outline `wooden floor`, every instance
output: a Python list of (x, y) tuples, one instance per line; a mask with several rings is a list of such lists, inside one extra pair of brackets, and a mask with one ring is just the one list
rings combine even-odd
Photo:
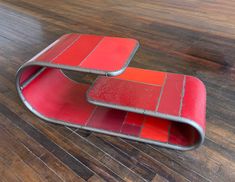
[[(40, 0), (0, 0), (0, 181), (57, 181), (179, 181), (235, 181), (235, 25), (235, 0), (229, 0), (166, 0), (162, 1), (144, 0), (127, 0), (105, 1), (97, 0), (93, 2), (85, 0), (44, 1)], [(207, 121), (206, 138), (204, 144), (198, 149), (186, 152), (176, 151), (95, 133), (46, 123), (39, 119), (28, 111), (19, 100), (15, 87), (15, 74), (19, 66), (63, 34), (69, 32), (88, 33), (135, 38), (140, 41), (141, 47), (130, 65), (143, 68), (187, 74), (197, 76), (207, 85)]]

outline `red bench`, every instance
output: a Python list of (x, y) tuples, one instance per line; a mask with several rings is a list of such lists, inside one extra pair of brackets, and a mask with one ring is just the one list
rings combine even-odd
[[(138, 47), (138, 42), (134, 39), (110, 37), (91, 35), (68, 34), (63, 36), (53, 43), (47, 48), (27, 62), (20, 68), (17, 74), (17, 89), (20, 97), (28, 109), (41, 118), (47, 121), (112, 135), (181, 150), (185, 150), (194, 148), (202, 144), (205, 136), (206, 92), (203, 82), (192, 76), (127, 67)], [(87, 84), (77, 82), (67, 77), (60, 69), (91, 73), (100, 75), (91, 86)]]

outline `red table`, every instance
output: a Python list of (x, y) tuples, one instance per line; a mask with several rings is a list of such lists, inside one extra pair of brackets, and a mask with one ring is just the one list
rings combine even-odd
[[(192, 76), (127, 67), (138, 47), (138, 42), (134, 39), (111, 37), (92, 35), (67, 34), (60, 38), (23, 65), (22, 65), (17, 74), (17, 89), (21, 99), (28, 109), (41, 118), (47, 121), (112, 135), (181, 150), (193, 149), (203, 143), (205, 135), (206, 93), (204, 84), (198, 79)], [(87, 84), (77, 82), (68, 78), (61, 69), (92, 73), (100, 75), (91, 86)]]

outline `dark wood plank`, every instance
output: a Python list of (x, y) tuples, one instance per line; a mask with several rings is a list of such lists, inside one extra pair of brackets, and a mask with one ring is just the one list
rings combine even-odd
[(46, 166), (44, 162), (39, 159), (41, 158), (36, 157), (32, 152), (15, 138), (13, 137), (7, 132), (4, 129), (0, 128), (2, 140), (4, 140), (1, 145), (2, 147), (12, 151), (18, 155), (22, 161), (27, 164), (30, 168), (32, 168), (34, 172), (38, 174), (42, 180), (43, 181), (63, 181), (56, 173)]
[[(96, 159), (92, 157), (77, 147), (71, 142), (65, 138), (44, 122), (34, 123), (27, 123), (6, 107), (0, 104), (0, 111), (4, 112), (7, 118), (12, 121), (17, 120), (15, 124), (23, 130), (53, 154), (67, 165), (73, 170), (80, 176), (84, 179), (87, 180), (95, 174), (97, 174), (103, 178), (107, 181), (111, 181), (116, 180), (121, 181), (120, 177), (103, 165)], [(39, 130), (37, 130), (29, 124), (37, 125)], [(44, 133), (49, 136), (51, 140), (48, 139), (44, 134)], [(61, 147), (58, 146), (61, 145)]]
[(44, 135), (30, 125), (25, 122), (15, 114), (8, 109), (8, 108), (1, 104), (0, 105), (0, 111), (5, 114), (7, 118), (13, 122), (13, 120), (15, 124), (22, 129), (35, 140), (38, 142), (49, 151), (52, 153), (64, 163), (69, 166), (72, 170), (84, 179), (87, 180), (94, 175), (94, 173), (82, 163), (78, 160), (69, 154), (63, 149), (50, 140)]
[[(7, 166), (10, 171), (18, 176), (18, 178), (27, 181), (33, 181), (37, 182), (38, 181), (42, 182), (43, 180), (40, 175), (25, 162), (21, 159), (19, 155), (12, 150), (12, 146), (9, 145), (9, 142), (7, 145), (7, 141), (10, 138), (8, 134), (7, 136), (1, 129), (1, 139), (2, 137), (0, 153), (2, 157), (1, 156), (1, 161)], [(6, 141), (2, 141), (5, 140), (6, 140)], [(16, 150), (18, 149), (17, 147)]]
[[(104, 136), (100, 134), (95, 134), (98, 138), (101, 137), (107, 142), (109, 143), (118, 150), (120, 150), (129, 156), (136, 159), (136, 160), (140, 162), (144, 165), (146, 165), (161, 177), (168, 179), (171, 181), (175, 180), (177, 181), (181, 181), (188, 179), (192, 181), (196, 180), (205, 181), (206, 181), (206, 178), (204, 178), (194, 171), (189, 168), (187, 168), (181, 164), (175, 163), (171, 166), (170, 160), (166, 158), (163, 154), (160, 153), (158, 157), (157, 154), (158, 154), (155, 150), (154, 154), (155, 152), (155, 156), (147, 155), (145, 154), (149, 152), (144, 153), (139, 146), (135, 146), (136, 142), (132, 142), (132, 145), (128, 144), (131, 142), (127, 142), (121, 139), (108, 136)], [(181, 176), (186, 176), (186, 179), (185, 179)], [(145, 148), (147, 148), (147, 145), (145, 145)], [(159, 160), (154, 160), (157, 159)]]
[[(81, 132), (79, 129), (79, 134), (75, 131), (70, 128), (58, 125), (57, 126), (52, 128), (56, 128), (58, 132), (67, 138), (75, 144), (81, 149), (85, 151), (89, 154), (97, 159), (125, 180), (130, 181), (145, 181), (145, 179), (143, 178), (131, 169), (126, 166), (118, 160), (115, 159), (115, 157), (106, 152), (104, 149), (98, 146), (94, 143), (87, 139), (88, 135), (82, 130)], [(88, 134), (91, 132), (87, 132)]]
[(29, 136), (19, 128), (18, 127), (14, 127), (14, 124), (10, 122), (7, 118), (0, 115), (0, 120), (5, 122), (0, 122), (0, 127), (4, 129), (18, 140), (18, 142), (23, 144), (28, 151), (29, 151), (39, 158), (46, 165), (45, 169), (48, 168), (56, 173), (62, 180), (71, 181), (82, 181), (82, 178), (81, 178), (74, 173), (71, 169), (66, 166), (51, 153), (48, 151), (41, 145), (39, 143)]
[(4, 161), (3, 163), (1, 159), (0, 161), (0, 166), (1, 164), (0, 173), (2, 178), (1, 180), (5, 182), (10, 181), (14, 181), (19, 182), (23, 181), (18, 177), (20, 176), (17, 176), (14, 172), (13, 174), (11, 170), (6, 164), (5, 166)]

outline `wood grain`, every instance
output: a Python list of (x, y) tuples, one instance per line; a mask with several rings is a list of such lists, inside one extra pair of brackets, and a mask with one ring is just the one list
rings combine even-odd
[[(0, 124), (0, 173), (2, 181), (158, 181), (235, 181), (235, 127), (234, 123), (235, 111), (235, 1), (231, 0), (204, 1), (200, 0), (182, 1), (172, 0), (158, 1), (142, 0), (92, 1), (78, 0), (74, 1), (66, 0), (61, 1), (17, 0), (0, 0)], [(187, 74), (197, 76), (206, 84), (207, 92), (207, 118), (206, 139), (202, 147), (192, 151), (181, 152), (91, 132), (47, 123), (37, 118), (26, 109), (20, 101), (15, 90), (15, 74), (20, 65), (44, 48), (63, 34), (71, 32), (84, 33), (137, 38), (140, 42), (141, 46), (130, 66)], [(79, 79), (89, 83), (94, 79), (94, 75), (85, 75), (73, 73), (68, 73), (71, 77)]]

